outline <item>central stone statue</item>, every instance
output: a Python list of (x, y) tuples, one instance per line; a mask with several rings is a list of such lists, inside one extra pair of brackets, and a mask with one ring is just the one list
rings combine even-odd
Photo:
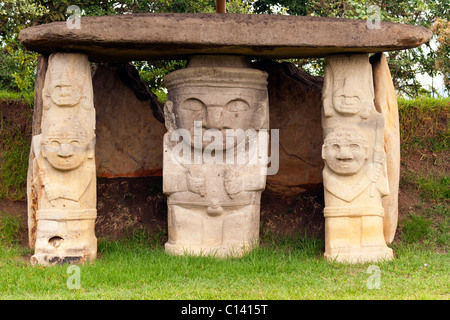
[(266, 182), (267, 163), (262, 161), (266, 156), (268, 140), (267, 132), (269, 125), (267, 82), (267, 73), (251, 68), (249, 63), (245, 58), (238, 56), (194, 56), (190, 60), (186, 69), (178, 70), (164, 77), (168, 92), (167, 101), (165, 105), (165, 119), (167, 131), (164, 137), (163, 170), (163, 190), (168, 199), (168, 227), (169, 239), (165, 246), (166, 250), (174, 254), (214, 255), (222, 257), (231, 256), (239, 256), (258, 244), (260, 217), (260, 198)]

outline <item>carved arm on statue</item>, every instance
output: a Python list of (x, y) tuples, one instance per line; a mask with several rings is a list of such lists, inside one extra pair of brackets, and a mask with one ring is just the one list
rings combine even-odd
[(374, 154), (373, 156), (374, 166), (370, 176), (372, 184), (371, 186), (370, 195), (372, 197), (375, 195), (377, 183), (381, 175), (385, 161), (386, 161), (386, 155), (383, 148), (379, 147), (374, 147)]
[(206, 187), (204, 177), (192, 175), (187, 169), (183, 173), (173, 174), (164, 174), (163, 183), (163, 189), (164, 193), (168, 195), (179, 192), (184, 192), (188, 191), (199, 194), (203, 197), (206, 193)]
[(185, 177), (187, 173), (179, 173), (165, 174), (164, 172), (163, 179), (163, 190), (164, 194), (168, 195), (179, 192), (188, 191), (187, 183)]
[(205, 196), (206, 192), (206, 186), (204, 177), (200, 175), (192, 175), (189, 171), (186, 175), (186, 181), (188, 190), (194, 193), (196, 193), (203, 197)]
[(56, 196), (55, 189), (51, 183), (48, 180), (45, 170), (41, 168), (38, 172), (39, 178), (43, 187), (45, 191), (45, 193), (49, 201), (52, 206), (56, 206), (57, 203), (56, 200), (58, 197)]
[(374, 198), (377, 187), (377, 183), (380, 177), (383, 166), (386, 160), (386, 157), (384, 149), (384, 130), (385, 122), (384, 117), (381, 113), (376, 113), (376, 130), (374, 150), (373, 158), (374, 168), (371, 177), (372, 185), (371, 183), (370, 196)]
[(246, 171), (241, 170), (229, 169), (225, 172), (224, 183), (225, 188), (229, 196), (232, 198), (241, 192), (246, 191), (256, 191), (263, 190), (265, 186), (265, 176), (260, 174), (260, 168), (256, 166), (256, 167)]

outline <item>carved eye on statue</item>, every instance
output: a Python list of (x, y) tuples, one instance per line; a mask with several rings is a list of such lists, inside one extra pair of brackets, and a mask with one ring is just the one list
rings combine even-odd
[(194, 98), (192, 98), (185, 100), (182, 104), (182, 109), (183, 109), (195, 112), (199, 112), (205, 110), (205, 106), (203, 102), (199, 100)]
[(78, 140), (71, 140), (70, 142), (70, 146), (71, 145), (76, 147), (81, 145), (80, 141)]
[(60, 142), (57, 140), (52, 140), (49, 142), (49, 146), (54, 147), (58, 147), (60, 146)]
[(336, 80), (335, 79), (334, 84), (335, 87), (339, 87), (339, 88), (344, 86), (345, 82), (345, 80), (343, 79), (338, 79), (340, 80)]
[(331, 147), (332, 150), (339, 151), (340, 149), (340, 145), (338, 144), (332, 144)]
[(360, 148), (361, 147), (357, 144), (351, 144), (350, 147), (351, 150), (354, 151), (358, 151)]
[(62, 90), (61, 91), (61, 86), (55, 86), (54, 88), (53, 86), (53, 91), (52, 93), (56, 95), (60, 95)]
[(247, 102), (246, 102), (242, 100), (233, 100), (229, 102), (228, 102), (226, 106), (224, 107), (228, 110), (227, 111), (234, 113), (239, 112), (244, 112), (250, 109), (250, 107)]

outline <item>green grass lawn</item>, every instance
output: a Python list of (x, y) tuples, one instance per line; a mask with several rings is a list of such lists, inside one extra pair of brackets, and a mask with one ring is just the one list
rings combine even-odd
[(219, 300), (340, 299), (448, 299), (450, 295), (449, 276), (449, 255), (415, 244), (402, 244), (393, 246), (396, 257), (394, 261), (351, 265), (326, 261), (322, 256), (323, 242), (319, 240), (290, 237), (286, 237), (266, 244), (240, 259), (222, 259), (207, 257), (173, 256), (165, 252), (161, 244), (151, 244), (140, 241), (99, 241), (99, 258), (93, 263), (73, 268), (68, 265), (48, 267), (31, 266), (24, 257), (33, 253), (14, 244), (2, 245), (0, 252), (0, 299), (108, 299)]

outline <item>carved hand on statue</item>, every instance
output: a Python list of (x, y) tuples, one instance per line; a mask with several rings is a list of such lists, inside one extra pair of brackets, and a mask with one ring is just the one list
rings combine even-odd
[(374, 152), (373, 159), (374, 163), (378, 163), (381, 164), (385, 163), (386, 159), (386, 155), (383, 148), (377, 147), (374, 148)]
[(199, 194), (203, 197), (206, 193), (206, 187), (205, 180), (203, 176), (193, 176), (189, 171), (186, 176), (187, 182), (187, 186), (189, 191)]
[(52, 206), (54, 206), (56, 205), (56, 201), (58, 197), (56, 195), (55, 188), (53, 184), (47, 184), (43, 187), (45, 188), (45, 193), (48, 199)]
[(373, 158), (374, 165), (370, 173), (370, 178), (373, 183), (371, 191), (371, 195), (372, 197), (375, 191), (375, 184), (379, 179), (382, 172), (382, 166), (385, 162), (386, 161), (386, 157), (385, 153), (383, 149), (379, 147), (375, 147), (374, 149), (374, 153)]
[(55, 191), (55, 187), (50, 183), (49, 182), (47, 178), (46, 171), (43, 169), (39, 169), (38, 173), (41, 184), (44, 187), (45, 193), (48, 199), (52, 206), (55, 206), (57, 197)]
[(232, 198), (237, 194), (243, 191), (244, 191), (244, 180), (239, 171), (232, 169), (230, 169), (225, 172), (224, 183), (225, 188), (229, 196)]

